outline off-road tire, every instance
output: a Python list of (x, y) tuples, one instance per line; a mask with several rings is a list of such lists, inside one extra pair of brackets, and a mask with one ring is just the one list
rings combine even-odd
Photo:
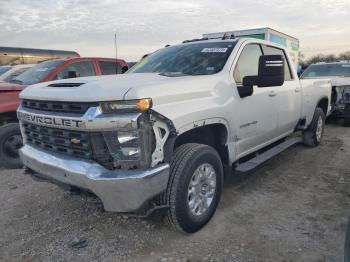
[[(324, 131), (325, 121), (326, 118), (324, 113), (322, 109), (318, 107), (316, 109), (311, 123), (307, 130), (303, 131), (303, 141), (304, 145), (311, 147), (315, 147), (319, 145), (321, 143)], [(317, 132), (318, 122), (321, 117), (322, 121), (322, 131), (320, 139), (317, 139)]]
[(5, 147), (5, 145), (9, 140), (15, 136), (18, 138), (18, 136), (21, 136), (19, 124), (17, 123), (9, 123), (0, 127), (0, 167), (2, 167), (10, 169), (21, 168), (23, 165), (18, 155), (19, 154), (9, 154)]
[[(201, 144), (189, 143), (182, 145), (176, 149), (170, 164), (170, 174), (166, 194), (165, 192), (163, 202), (169, 206), (168, 212), (165, 217), (165, 221), (173, 228), (177, 230), (192, 233), (197, 231), (207, 224), (215, 212), (221, 196), (223, 181), (223, 167), (220, 157), (216, 151), (209, 146)], [(188, 203), (188, 187), (191, 179), (194, 172), (200, 165), (208, 162), (214, 168), (216, 175), (216, 187), (213, 199), (206, 212), (203, 213), (200, 217), (196, 217), (191, 214)]]

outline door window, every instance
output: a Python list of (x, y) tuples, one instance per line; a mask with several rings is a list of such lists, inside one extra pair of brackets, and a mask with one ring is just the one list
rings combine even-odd
[(262, 45), (262, 50), (263, 48), (264, 55), (282, 55), (284, 59), (285, 63), (285, 80), (288, 81), (293, 79), (293, 78), (291, 74), (290, 66), (286, 58), (286, 56), (283, 50), (278, 48), (273, 47), (264, 45)]
[(77, 62), (72, 64), (67, 67), (57, 75), (56, 79), (64, 79), (71, 78), (74, 76), (79, 77), (94, 76), (95, 74), (94, 66), (92, 62), (87, 61), (83, 61), (81, 62)]
[(234, 73), (234, 77), (236, 84), (242, 84), (242, 81), (245, 76), (257, 76), (258, 74), (259, 59), (262, 54), (261, 48), (260, 45), (256, 44), (250, 44), (246, 46), (245, 46), (242, 52), (241, 53), (235, 68)]
[(123, 73), (120, 64), (117, 63), (112, 61), (99, 61), (99, 65), (101, 70), (102, 75), (109, 75), (116, 74), (116, 71), (118, 75), (119, 74)]

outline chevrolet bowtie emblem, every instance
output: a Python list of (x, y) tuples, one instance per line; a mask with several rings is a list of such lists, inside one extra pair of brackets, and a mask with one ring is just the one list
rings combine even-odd
[(80, 140), (76, 138), (72, 138), (70, 141), (72, 142), (70, 143), (76, 144), (80, 144), (81, 140)]

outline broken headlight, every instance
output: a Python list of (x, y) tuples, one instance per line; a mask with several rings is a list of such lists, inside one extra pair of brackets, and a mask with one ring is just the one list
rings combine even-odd
[(137, 123), (131, 123), (120, 126), (114, 131), (107, 131), (103, 132), (104, 139), (114, 162), (114, 166), (128, 169), (129, 168), (149, 168), (151, 160), (151, 155), (154, 150), (154, 135), (151, 123), (147, 114), (144, 114), (139, 116)]
[(137, 131), (130, 131), (126, 132), (122, 131), (109, 131), (107, 132), (103, 132), (104, 137), (111, 155), (116, 162), (117, 163), (124, 161), (139, 161), (140, 157), (140, 148), (139, 139)]

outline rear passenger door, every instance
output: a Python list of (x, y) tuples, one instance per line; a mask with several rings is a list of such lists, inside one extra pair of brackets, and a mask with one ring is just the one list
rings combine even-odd
[(284, 57), (285, 65), (285, 81), (282, 86), (274, 87), (275, 91), (275, 100), (277, 112), (278, 123), (278, 127), (280, 135), (286, 134), (292, 132), (296, 126), (299, 119), (300, 119), (301, 105), (301, 93), (300, 84), (298, 80), (292, 74), (291, 65), (288, 60), (284, 50), (274, 47), (266, 45), (262, 45), (264, 55), (281, 55)]
[(60, 72), (57, 75), (55, 79), (60, 80), (60, 79), (64, 79), (73, 78), (74, 76), (79, 77), (95, 76), (96, 74), (93, 62), (89, 61), (81, 61), (79, 62), (75, 62), (71, 64), (66, 67)]

